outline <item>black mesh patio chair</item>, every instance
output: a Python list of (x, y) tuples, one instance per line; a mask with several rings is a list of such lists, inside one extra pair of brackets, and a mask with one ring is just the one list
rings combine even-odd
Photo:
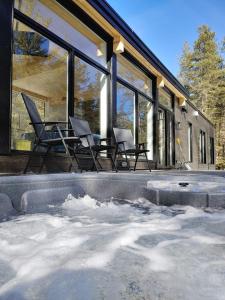
[(130, 170), (131, 170), (130, 165), (130, 163), (128, 159), (128, 156), (135, 156), (135, 162), (133, 171), (134, 170), (135, 172), (138, 159), (140, 156), (144, 156), (146, 160), (148, 167), (148, 168), (151, 173), (151, 170), (149, 162), (147, 156), (147, 152), (149, 152), (149, 150), (145, 149), (145, 147), (144, 143), (140, 143), (136, 145), (134, 143), (134, 139), (131, 130), (129, 129), (113, 128), (113, 131), (115, 139), (116, 144), (115, 159), (115, 165), (117, 162), (117, 156), (120, 155), (125, 155), (126, 162), (129, 169)]
[[(77, 154), (81, 154), (90, 156), (93, 161), (92, 169), (94, 169), (95, 168), (97, 172), (103, 169), (99, 161), (98, 156), (98, 155), (104, 151), (107, 151), (112, 163), (112, 169), (114, 169), (117, 173), (117, 169), (112, 155), (112, 152), (115, 147), (111, 145), (111, 139), (107, 138), (105, 138), (99, 139), (98, 143), (95, 141), (88, 122), (84, 120), (79, 119), (75, 117), (70, 117), (70, 123), (75, 135), (79, 137), (81, 141), (81, 144), (80, 144), (76, 147), (75, 152)], [(106, 144), (101, 144), (106, 141)]]
[[(46, 149), (41, 165), (39, 169), (39, 173), (41, 173), (46, 159), (50, 151), (56, 151), (58, 146), (63, 146), (60, 148), (64, 148), (66, 155), (70, 161), (70, 165), (69, 170), (74, 169), (75, 172), (78, 168), (76, 167), (80, 168), (77, 158), (74, 152), (68, 149), (73, 149), (73, 145), (81, 143), (80, 142), (79, 138), (75, 136), (66, 136), (65, 132), (69, 130), (60, 128), (63, 124), (65, 126), (68, 122), (58, 121), (49, 121), (51, 122), (42, 121), (40, 115), (34, 102), (26, 94), (22, 93), (21, 94), (28, 113), (31, 121), (30, 125), (34, 127), (35, 137), (34, 146), (30, 155), (28, 161), (24, 170), (24, 175), (27, 171), (32, 157), (38, 149)], [(50, 126), (53, 128), (50, 130), (46, 130)], [(75, 164), (74, 159), (76, 160), (77, 166)]]

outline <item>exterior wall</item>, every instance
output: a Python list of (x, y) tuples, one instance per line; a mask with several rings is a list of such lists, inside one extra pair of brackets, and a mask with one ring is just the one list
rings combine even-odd
[[(178, 105), (178, 103), (176, 100), (175, 107), (175, 152), (176, 166), (179, 167), (180, 161), (188, 162), (188, 124), (191, 123), (192, 125), (192, 140), (193, 158), (193, 162), (187, 164), (194, 170), (208, 170), (215, 169), (215, 164), (210, 164), (209, 139), (211, 137), (215, 138), (215, 130), (213, 126), (200, 112), (197, 117), (193, 114), (198, 110), (188, 103), (187, 102), (185, 108), (187, 112), (182, 111), (182, 107)], [(199, 141), (200, 129), (206, 133), (206, 164), (200, 164), (199, 145)], [(180, 129), (177, 128), (178, 122), (180, 122)], [(180, 146), (177, 142), (178, 138), (180, 141)]]

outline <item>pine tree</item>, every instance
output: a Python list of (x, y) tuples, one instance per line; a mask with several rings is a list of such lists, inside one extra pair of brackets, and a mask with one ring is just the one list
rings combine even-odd
[(193, 46), (192, 50), (187, 43), (184, 44), (183, 53), (180, 60), (180, 73), (179, 77), (181, 81), (189, 91), (191, 100), (214, 124), (216, 128), (217, 152), (217, 163), (219, 167), (225, 167), (225, 162), (223, 146), (225, 135), (225, 69), (222, 54), (225, 48), (225, 39), (222, 43), (221, 50), (215, 39), (215, 32), (211, 31), (209, 27), (205, 25), (198, 28), (199, 35)]

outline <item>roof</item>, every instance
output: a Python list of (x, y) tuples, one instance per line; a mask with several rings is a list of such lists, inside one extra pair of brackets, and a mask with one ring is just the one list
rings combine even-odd
[(145, 59), (151, 63), (153, 67), (159, 71), (175, 88), (181, 92), (184, 96), (189, 98), (189, 93), (185, 88), (179, 81), (167, 68), (156, 56), (148, 47), (138, 36), (129, 26), (119, 15), (106, 1), (100, 0), (87, 0), (88, 3), (100, 14), (128, 41)]

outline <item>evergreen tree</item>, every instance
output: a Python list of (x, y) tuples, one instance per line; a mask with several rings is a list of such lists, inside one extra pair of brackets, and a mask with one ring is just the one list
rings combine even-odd
[(225, 39), (222, 43), (222, 48), (217, 43), (215, 37), (215, 32), (211, 31), (209, 27), (205, 25), (198, 28), (199, 35), (193, 46), (192, 50), (187, 43), (184, 44), (183, 53), (180, 60), (180, 73), (179, 77), (181, 81), (190, 93), (190, 97), (192, 101), (214, 124), (216, 128), (216, 137), (217, 143), (216, 147), (217, 153), (217, 161), (218, 167), (225, 167), (224, 147), (223, 146), (225, 135), (225, 72), (224, 61), (222, 55), (225, 48)]

